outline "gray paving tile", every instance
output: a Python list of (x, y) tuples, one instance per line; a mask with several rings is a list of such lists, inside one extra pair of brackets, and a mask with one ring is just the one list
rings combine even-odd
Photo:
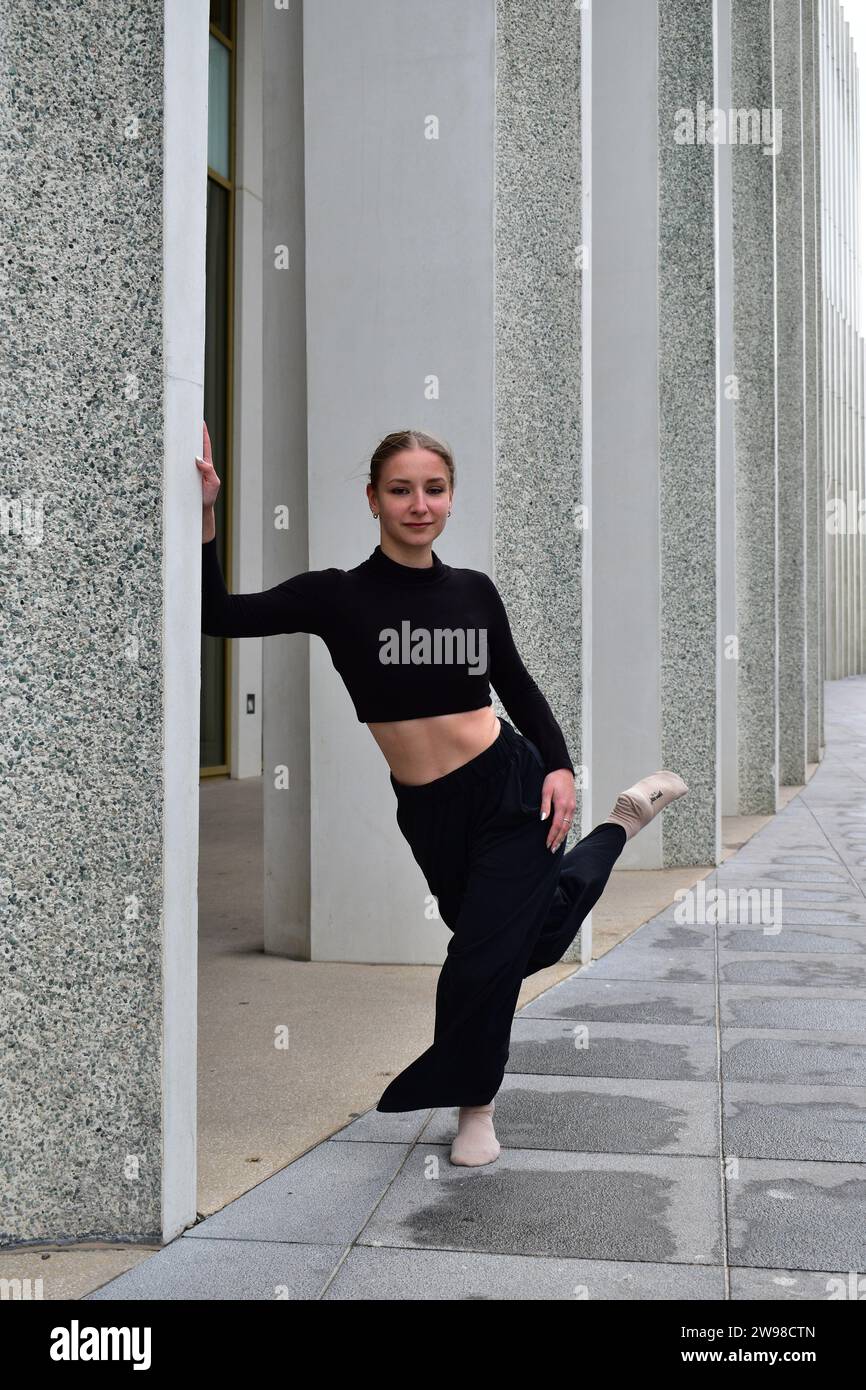
[(724, 1276), (721, 1266), (580, 1260), (536, 1256), (362, 1246), (354, 1245), (322, 1300), (434, 1300), (475, 1301), (491, 1300), (600, 1301), (720, 1300), (724, 1298)]
[(812, 810), (813, 817), (820, 830), (836, 850), (838, 838), (848, 838), (853, 842), (866, 843), (866, 821), (861, 817), (856, 817), (848, 813), (837, 814), (832, 808), (824, 807)]
[(804, 809), (798, 818), (791, 820), (790, 808), (778, 813), (778, 823), (762, 830), (753, 837), (734, 855), (729, 856), (723, 863), (760, 859), (769, 851), (773, 853), (781, 852), (805, 855), (826, 852), (831, 843), (824, 827), (812, 813)]
[(841, 845), (845, 845), (851, 848), (862, 845), (866, 842), (862, 822), (853, 820), (849, 817), (839, 817), (831, 813), (816, 811), (815, 818), (828, 841), (838, 853)]
[(331, 1141), (356, 1141), (393, 1142), (408, 1144), (414, 1142), (432, 1113), (431, 1109), (403, 1112), (379, 1112), (372, 1108), (329, 1137)]
[(833, 842), (840, 858), (847, 868), (858, 878), (861, 888), (863, 888), (862, 875), (866, 870), (863, 858), (864, 846), (861, 840), (851, 843), (839, 838)]
[(826, 1032), (820, 1035), (805, 1031), (746, 1030), (729, 1027), (724, 1030), (722, 1042), (722, 1075), (725, 1081), (757, 1081), (816, 1086), (849, 1086), (862, 1088), (866, 1074), (866, 1045), (863, 1032)]
[(714, 958), (712, 952), (689, 948), (661, 950), (631, 946), (626, 942), (612, 950), (592, 965), (591, 972), (594, 979), (610, 978), (615, 979), (651, 980), (663, 983), (698, 983), (712, 980), (714, 975)]
[[(827, 987), (862, 991), (866, 989), (866, 962), (856, 959), (838, 957), (831, 959), (813, 954), (775, 954), (755, 952), (745, 953), (727, 951), (720, 957), (719, 970), (720, 984), (786, 985), (797, 987)], [(695, 956), (703, 958), (704, 953), (692, 952)]]
[(716, 1030), (711, 1024), (704, 1027), (532, 1019), (517, 1017), (512, 1027), (511, 1044), (507, 1072), (547, 1074), (566, 1076), (603, 1076), (659, 1079), (710, 1080), (717, 1076), (717, 1053)]
[(796, 923), (780, 923), (771, 925), (720, 925), (717, 930), (720, 950), (746, 952), (773, 951), (797, 954), (808, 952), (836, 955), (866, 956), (866, 927), (842, 927), (830, 925), (808, 926)]
[(861, 826), (866, 824), (864, 792), (866, 783), (854, 773), (853, 766), (847, 779), (835, 780), (834, 771), (825, 758), (811, 782), (801, 795), (802, 804), (822, 830), (825, 816), (838, 816), (850, 819)]
[(183, 1240), (222, 1238), (347, 1245), (362, 1226), (403, 1161), (410, 1147), (405, 1143), (335, 1142), (329, 1138), (224, 1208), (184, 1233)]
[[(851, 1271), (813, 1271), (730, 1267), (729, 1272), (730, 1301), (804, 1301), (811, 1302), (852, 1297)], [(863, 1297), (861, 1283), (859, 1297)]]
[(711, 923), (678, 923), (672, 914), (665, 913), (654, 918), (637, 929), (629, 939), (632, 944), (632, 949), (673, 951), (695, 949), (713, 950), (715, 946), (715, 926)]
[(780, 919), (787, 925), (818, 926), (828, 925), (843, 926), (860, 929), (866, 926), (866, 917), (853, 900), (846, 908), (830, 906), (809, 907), (793, 904), (784, 899), (784, 909)]
[[(629, 1154), (670, 1153), (706, 1155), (719, 1153), (718, 1086), (710, 1081), (677, 1082), (600, 1077), (569, 1078), (507, 1073), (494, 1103), (496, 1133), (502, 1147)], [(419, 1146), (449, 1142), (457, 1130), (457, 1107), (436, 1109), (418, 1139)]]
[[(859, 776), (856, 780), (856, 785), (859, 789), (859, 796), (852, 805), (842, 805), (841, 799), (831, 795), (830, 802), (830, 809), (818, 810), (812, 809), (812, 815), (819, 821), (821, 816), (833, 815), (842, 817), (846, 819), (859, 821), (860, 826), (866, 827), (866, 802), (863, 796), (863, 788), (866, 784), (866, 779), (861, 769)], [(827, 766), (827, 776), (830, 776), (830, 770)], [(824, 771), (823, 767), (819, 771)], [(820, 780), (824, 780), (823, 776)]]
[(732, 1082), (724, 1084), (724, 1147), (726, 1157), (733, 1154), (756, 1158), (785, 1158), (846, 1163), (866, 1163), (866, 1093), (861, 1087), (822, 1085), (816, 1086)]
[(863, 797), (861, 789), (842, 779), (835, 779), (827, 770), (827, 775), (819, 778), (817, 782), (809, 784), (800, 795), (802, 802), (810, 809), (826, 806), (832, 807), (835, 812), (845, 810), (856, 814), (863, 803)]
[(784, 1270), (864, 1270), (866, 1266), (866, 1168), (862, 1165), (741, 1159), (737, 1176), (726, 1181), (729, 1262), (733, 1265)]
[[(819, 820), (828, 814), (832, 814), (835, 808), (835, 813), (857, 821), (866, 828), (866, 805), (863, 798), (863, 789), (866, 784), (866, 778), (861, 767), (856, 778), (852, 778), (852, 785), (860, 789), (860, 799), (853, 805), (843, 805), (836, 797), (832, 797), (830, 811), (811, 808), (810, 812), (815, 819)], [(820, 770), (822, 781), (832, 775), (832, 771), (825, 759)], [(850, 743), (845, 750), (846, 756), (850, 756)]]
[(822, 850), (803, 851), (799, 852), (785, 850), (769, 851), (765, 854), (761, 852), (760, 847), (750, 849), (750, 841), (746, 846), (729, 859), (717, 867), (717, 873), (726, 868), (739, 865), (741, 873), (746, 866), (749, 871), (782, 868), (788, 865), (796, 870), (807, 870), (810, 865), (820, 870), (827, 867), (836, 868), (840, 866), (839, 856), (829, 844)]
[(760, 894), (769, 903), (778, 903), (784, 907), (822, 911), (829, 908), (858, 915), (866, 926), (866, 899), (853, 878), (845, 888), (826, 885), (810, 887), (802, 884), (786, 884), (781, 880), (772, 880), (740, 873), (719, 880), (718, 888), (724, 892), (724, 900), (717, 893), (715, 902), (730, 900), (731, 904), (762, 901)]
[(732, 872), (743, 873), (791, 869), (802, 870), (813, 868), (818, 872), (829, 867), (846, 867), (838, 852), (838, 846), (821, 830), (816, 827), (814, 840), (807, 844), (793, 842), (789, 839), (776, 839), (764, 845), (756, 845), (751, 841), (742, 849), (722, 861), (717, 868), (723, 879)]
[[(630, 949), (713, 949), (717, 938), (721, 945), (726, 943), (734, 928), (759, 937), (780, 938), (785, 930), (799, 929), (831, 933), (841, 939), (844, 935), (851, 944), (848, 948), (834, 947), (830, 936), (827, 949), (848, 949), (856, 953), (859, 943), (866, 945), (866, 918), (856, 904), (844, 910), (837, 907), (811, 908), (792, 904), (782, 890), (749, 888), (742, 886), (718, 898), (695, 906), (700, 913), (700, 921), (680, 924), (671, 917), (658, 917), (640, 927), (626, 943)], [(791, 950), (805, 949), (798, 945)]]
[[(808, 862), (809, 857), (835, 853), (836, 846), (833, 840), (811, 814), (807, 813), (808, 829), (804, 831), (802, 821), (796, 827), (785, 824), (771, 832), (762, 832), (749, 840), (744, 847), (723, 861), (717, 868), (728, 867), (734, 864), (743, 864), (767, 862), (781, 853), (789, 857), (789, 862)], [(784, 819), (788, 813), (784, 811), (778, 814)], [(793, 861), (789, 856), (797, 856)]]
[(716, 879), (712, 877), (685, 891), (683, 895), (677, 898), (651, 917), (631, 934), (627, 941), (634, 942), (648, 927), (658, 924), (672, 923), (685, 926), (691, 926), (704, 920), (704, 914), (698, 909), (703, 901), (711, 901)]
[(775, 986), (730, 985), (722, 983), (719, 988), (721, 1024), (751, 1028), (827, 1030), (866, 1034), (866, 993), (851, 990), (794, 988)]
[(747, 860), (738, 855), (718, 866), (715, 883), (722, 884), (731, 878), (736, 879), (751, 877), (787, 885), (792, 884), (837, 886), (851, 888), (851, 876), (846, 866), (834, 855), (830, 854), (828, 862), (810, 863), (801, 856), (791, 856), (791, 862), (781, 864), (756, 860)]
[(538, 997), (520, 1011), (516, 1018), (550, 1017), (588, 1021), (609, 1021), (664, 1025), (673, 1024), (702, 1026), (713, 1022), (716, 1015), (713, 980), (684, 984), (637, 980), (597, 980), (580, 972)]
[(745, 886), (761, 889), (778, 889), (780, 894), (778, 900), (787, 906), (819, 910), (828, 907), (859, 914), (866, 926), (866, 898), (854, 875), (849, 873), (847, 880), (832, 885), (824, 884), (785, 883), (783, 879), (771, 880), (764, 877), (740, 876), (720, 881), (719, 887), (736, 887)]
[(459, 1168), (449, 1164), (447, 1147), (417, 1145), (358, 1240), (360, 1247), (372, 1244), (614, 1261), (649, 1261), (710, 1265), (719, 1264), (721, 1253), (721, 1215), (718, 1158), (571, 1153), (504, 1149), (494, 1166)]
[(273, 1301), (277, 1299), (313, 1300), (319, 1297), (343, 1252), (343, 1247), (336, 1245), (288, 1244), (277, 1241), (247, 1241), (226, 1239), (189, 1241), (180, 1237), (148, 1260), (84, 1297), (91, 1300), (188, 1300)]

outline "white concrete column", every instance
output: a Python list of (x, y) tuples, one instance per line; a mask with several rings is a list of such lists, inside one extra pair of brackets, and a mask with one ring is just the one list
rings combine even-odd
[[(262, 516), (262, 468), (263, 376), (262, 346), (263, 228), (262, 143), (263, 139), (262, 52), (263, 7), (255, 4), (238, 4), (236, 120), (232, 420), (233, 467), (232, 472), (233, 569), (229, 587), (236, 593), (263, 589), (263, 524), (272, 526), (272, 518)], [(236, 777), (259, 776), (262, 771), (262, 640), (245, 639), (232, 642), (231, 679), (231, 775)], [(254, 710), (247, 710), (249, 695), (254, 696)]]
[[(283, 9), (263, 7), (263, 193), (261, 262), (262, 266), (262, 472), (260, 525), (263, 549), (262, 587), (269, 587), (310, 568), (308, 517), (305, 237), (303, 15), (299, 4)], [(310, 958), (311, 852), (310, 713), (309, 652), (320, 639), (304, 634), (289, 634), (249, 643), (262, 648), (262, 745), (264, 824), (264, 950), (300, 959)]]
[[(495, 12), (494, 0), (441, 0), (435, 7), (419, 0), (314, 0), (303, 7), (303, 81), (306, 269), (308, 568), (352, 567), (368, 557), (379, 538), (364, 493), (371, 453), (384, 434), (413, 426), (446, 436), (456, 455), (457, 479), (454, 513), (436, 551), (449, 563), (493, 571), (494, 441), (494, 209), (493, 160)], [(431, 914), (426, 884), (395, 822), (395, 802), (386, 764), (368, 729), (357, 721), (351, 701), (319, 638), (293, 638), (309, 642), (309, 790), (311, 814), (311, 959), (435, 963), (443, 960), (450, 934)], [(282, 691), (294, 731), (305, 717), (299, 688)], [(281, 884), (286, 882), (271, 843), (268, 860)]]

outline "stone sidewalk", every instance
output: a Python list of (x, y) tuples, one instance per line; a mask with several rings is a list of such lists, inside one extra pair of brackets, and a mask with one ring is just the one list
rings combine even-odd
[[(695, 921), (680, 923), (674, 903), (602, 957), (536, 998), (515, 1016), (508, 1070), (497, 1098), (496, 1127), (503, 1151), (495, 1164), (473, 1169), (452, 1167), (448, 1157), (456, 1109), (385, 1115), (371, 1110), (87, 1299), (387, 1299), (822, 1300), (866, 1271), (866, 683), (852, 678), (827, 685), (827, 755), (808, 785), (762, 830), (688, 895)], [(713, 888), (722, 890), (717, 923), (710, 920)]]

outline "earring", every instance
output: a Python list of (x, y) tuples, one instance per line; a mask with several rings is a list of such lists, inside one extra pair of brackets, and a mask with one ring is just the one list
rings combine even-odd
[(374, 519), (378, 519), (378, 513), (373, 512), (372, 515), (372, 516)]

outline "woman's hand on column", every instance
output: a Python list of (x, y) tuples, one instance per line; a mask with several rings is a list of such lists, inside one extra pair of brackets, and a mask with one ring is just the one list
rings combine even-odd
[(545, 820), (553, 807), (553, 815), (547, 840), (545, 845), (551, 852), (555, 852), (566, 838), (573, 820), (576, 804), (575, 778), (571, 770), (566, 768), (553, 771), (548, 773), (543, 784), (541, 796), (541, 820)]
[(215, 535), (215, 520), (214, 507), (221, 484), (213, 466), (211, 446), (207, 425), (203, 421), (203, 457), (196, 457), (196, 466), (199, 470), (202, 482), (202, 539), (203, 543), (212, 539)]

